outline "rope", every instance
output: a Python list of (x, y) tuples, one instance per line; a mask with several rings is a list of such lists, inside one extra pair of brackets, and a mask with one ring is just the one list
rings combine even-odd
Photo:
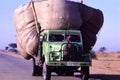
[(34, 1), (32, 0), (31, 0), (31, 4), (34, 17), (35, 21), (35, 24), (36, 26), (35, 25), (38, 35), (40, 32), (39, 26), (36, 13), (34, 5)]
[(38, 56), (39, 61), (39, 65), (43, 64), (42, 63), (41, 61), (42, 57), (42, 48), (41, 50), (42, 44), (40, 40), (41, 27), (39, 23), (38, 22), (36, 13), (34, 5), (34, 1), (32, 0), (31, 0), (31, 4), (34, 17), (35, 21), (35, 23), (36, 27), (35, 25), (38, 35), (38, 51), (36, 55), (37, 56)]

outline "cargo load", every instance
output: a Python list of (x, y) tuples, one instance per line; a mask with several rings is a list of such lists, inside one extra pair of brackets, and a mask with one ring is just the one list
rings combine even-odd
[(60, 29), (62, 30), (67, 29), (77, 29), (82, 31), (83, 39), (85, 50), (85, 51), (89, 51), (96, 41), (96, 35), (102, 26), (103, 22), (103, 15), (101, 11), (97, 9), (92, 8), (80, 3), (71, 1), (63, 0), (44, 0), (46, 1), (32, 2), (21, 6), (16, 9), (14, 15), (14, 23), (16, 31), (17, 45), (19, 51), (22, 56), (27, 59), (28, 59), (32, 58), (30, 57), (36, 54), (38, 50), (38, 33), (37, 29), (38, 23), (41, 28), (41, 30), (49, 29), (53, 30)]
[(84, 48), (83, 48), (85, 52), (87, 52), (92, 49), (93, 45), (94, 46), (97, 39), (96, 35), (97, 35), (102, 26), (104, 21), (104, 17), (102, 11), (101, 10), (90, 7), (84, 4), (80, 5), (81, 16), (82, 20), (82, 24), (80, 28), (80, 29), (82, 33), (83, 38)]

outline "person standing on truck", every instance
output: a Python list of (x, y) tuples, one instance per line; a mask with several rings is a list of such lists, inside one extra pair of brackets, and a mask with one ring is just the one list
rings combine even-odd
[(66, 39), (68, 43), (70, 43), (72, 39), (72, 36), (68, 35)]
[(66, 39), (67, 42), (63, 48), (64, 56), (63, 60), (68, 61), (68, 60), (75, 61), (76, 61), (77, 58), (75, 58), (80, 56), (77, 56), (78, 53), (79, 55), (77, 46), (73, 43), (71, 43), (72, 41), (72, 36), (70, 35), (68, 35)]

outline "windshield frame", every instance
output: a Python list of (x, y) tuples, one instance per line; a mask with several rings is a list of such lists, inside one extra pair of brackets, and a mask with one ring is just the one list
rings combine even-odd
[(49, 42), (61, 42), (65, 41), (68, 42), (67, 39), (68, 36), (71, 36), (71, 42), (81, 42), (80, 35), (78, 34), (74, 34), (68, 33), (70, 34), (66, 33), (62, 34), (64, 33), (50, 33), (48, 39)]

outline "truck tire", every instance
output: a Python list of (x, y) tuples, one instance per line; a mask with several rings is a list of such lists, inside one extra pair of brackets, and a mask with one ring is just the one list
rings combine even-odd
[(60, 67), (62, 68), (58, 68), (56, 72), (58, 76), (73, 76), (74, 74), (74, 72), (72, 68), (70, 67)]
[(56, 72), (58, 76), (63, 76), (64, 74), (62, 69), (60, 70), (59, 68)]
[(89, 78), (89, 66), (82, 66), (81, 69), (81, 76), (82, 80), (88, 80)]
[(65, 74), (65, 76), (73, 76), (74, 75), (74, 71), (73, 71), (72, 67), (66, 67)]
[(42, 67), (38, 66), (39, 65), (34, 65), (33, 70), (32, 76), (42, 76)]
[(49, 66), (44, 62), (43, 67), (43, 80), (50, 80), (51, 78), (51, 67)]
[(32, 76), (42, 76), (43, 69), (42, 66), (36, 65), (35, 58), (31, 58), (33, 59), (33, 71)]

